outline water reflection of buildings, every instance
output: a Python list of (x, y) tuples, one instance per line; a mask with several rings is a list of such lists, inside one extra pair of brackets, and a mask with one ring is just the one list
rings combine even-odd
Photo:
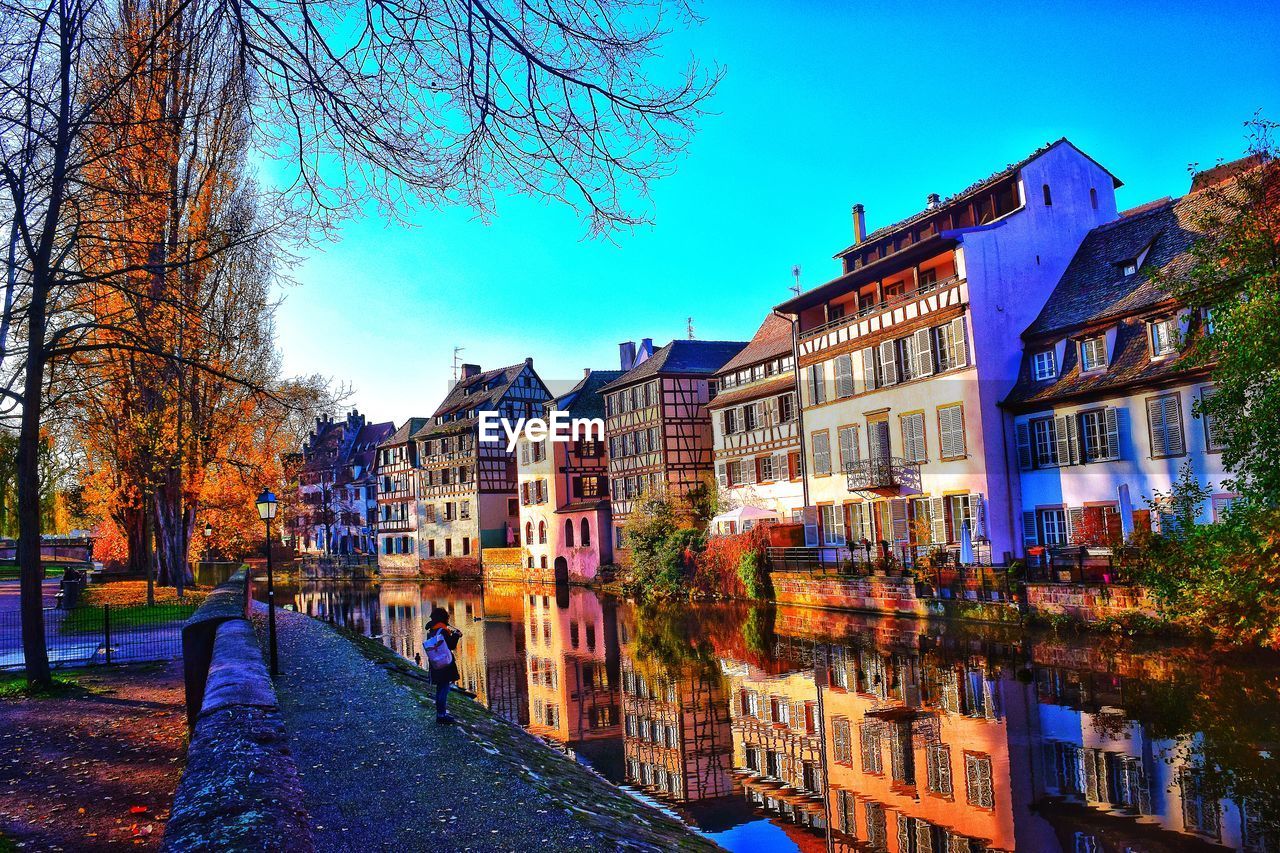
[(733, 748), (725, 680), (717, 669), (699, 662), (668, 662), (639, 658), (634, 645), (636, 626), (632, 613), (618, 619), (618, 633), (622, 655), (622, 710), (627, 782), (667, 801), (679, 804), (691, 804), (727, 797), (734, 792), (729, 772)]

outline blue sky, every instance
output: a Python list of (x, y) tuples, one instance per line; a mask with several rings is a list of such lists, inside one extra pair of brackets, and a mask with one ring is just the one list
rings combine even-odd
[(430, 414), (446, 390), (454, 346), (464, 346), (463, 358), (489, 368), (533, 357), (538, 372), (549, 381), (579, 378), (583, 367), (616, 368), (618, 342), (652, 336), (658, 345), (683, 334), (690, 315), (699, 338), (746, 340), (771, 306), (787, 297), (792, 265), (800, 264), (806, 289), (838, 273), (831, 256), (851, 242), (850, 206), (863, 202), (871, 229), (919, 210), (931, 191), (945, 196), (1064, 135), (1125, 181), (1118, 200), (1122, 208), (1186, 191), (1188, 164), (1238, 156), (1245, 146), (1243, 123), (1258, 110), (1280, 120), (1280, 3), (1162, 3), (870, 4), (709, 0), (698, 7), (704, 21), (668, 41), (672, 62), (692, 54), (725, 67), (726, 76), (677, 174), (652, 186), (652, 225), (606, 239), (586, 239), (584, 222), (574, 211), (527, 198), (499, 197), (496, 216), (482, 223), (467, 209), (422, 210), (408, 227), (371, 216), (347, 223), (338, 242), (304, 254), (278, 315), (279, 343), (289, 373), (319, 372), (354, 385), (354, 403), (376, 421)]

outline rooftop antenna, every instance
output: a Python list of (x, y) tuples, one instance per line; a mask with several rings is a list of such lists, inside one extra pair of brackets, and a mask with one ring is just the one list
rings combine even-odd
[(691, 316), (687, 318), (687, 336), (689, 340), (693, 340), (695, 337), (695, 331), (694, 326), (693, 319)]
[(801, 271), (801, 266), (797, 264), (792, 266), (792, 274), (795, 282), (789, 289), (797, 296), (799, 296), (801, 292), (801, 285), (800, 281)]
[(460, 354), (465, 348), (460, 346), (455, 346), (453, 349), (453, 363), (452, 367), (453, 379), (455, 382), (459, 379), (460, 359)]

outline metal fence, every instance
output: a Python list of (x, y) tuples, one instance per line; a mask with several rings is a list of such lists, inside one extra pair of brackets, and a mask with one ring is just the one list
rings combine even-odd
[[(46, 649), (53, 667), (74, 667), (169, 660), (180, 658), (182, 654), (181, 636), (182, 626), (193, 611), (189, 605), (161, 605), (150, 607), (100, 605), (78, 607), (72, 610), (46, 609), (44, 613)], [(25, 667), (20, 612), (0, 612), (0, 669), (21, 669)]]

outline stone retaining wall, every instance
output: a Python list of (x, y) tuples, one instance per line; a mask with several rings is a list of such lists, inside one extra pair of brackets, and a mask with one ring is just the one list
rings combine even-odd
[(1025, 586), (1026, 601), (1029, 612), (1039, 615), (1065, 616), (1087, 624), (1094, 624), (1104, 619), (1136, 615), (1158, 618), (1159, 612), (1149, 593), (1144, 587), (1116, 585), (1029, 583)]
[(469, 556), (463, 557), (455, 557), (451, 556), (419, 560), (419, 574), (426, 579), (469, 580), (477, 580), (481, 578), (481, 564), (478, 558)]
[[(195, 721), (184, 770), (166, 829), (163, 846), (166, 851), (278, 850), (309, 851), (313, 849), (307, 814), (302, 803), (302, 789), (288, 746), (283, 720), (253, 627), (245, 617), (242, 602), (238, 614), (224, 619), (231, 595), (243, 596), (243, 577), (237, 590), (233, 579), (219, 601), (214, 595), (193, 615), (190, 627), (216, 625), (206, 673), (199, 683), (199, 711), (188, 713)], [(188, 682), (188, 697), (196, 693)]]
[(773, 571), (771, 575), (775, 601), (781, 604), (860, 611), (916, 618), (947, 617), (1002, 623), (1018, 622), (1020, 614), (1016, 606), (1010, 602), (996, 603), (960, 599), (948, 600), (922, 599), (916, 596), (914, 579), (898, 577), (884, 577), (842, 576), (801, 572)]

